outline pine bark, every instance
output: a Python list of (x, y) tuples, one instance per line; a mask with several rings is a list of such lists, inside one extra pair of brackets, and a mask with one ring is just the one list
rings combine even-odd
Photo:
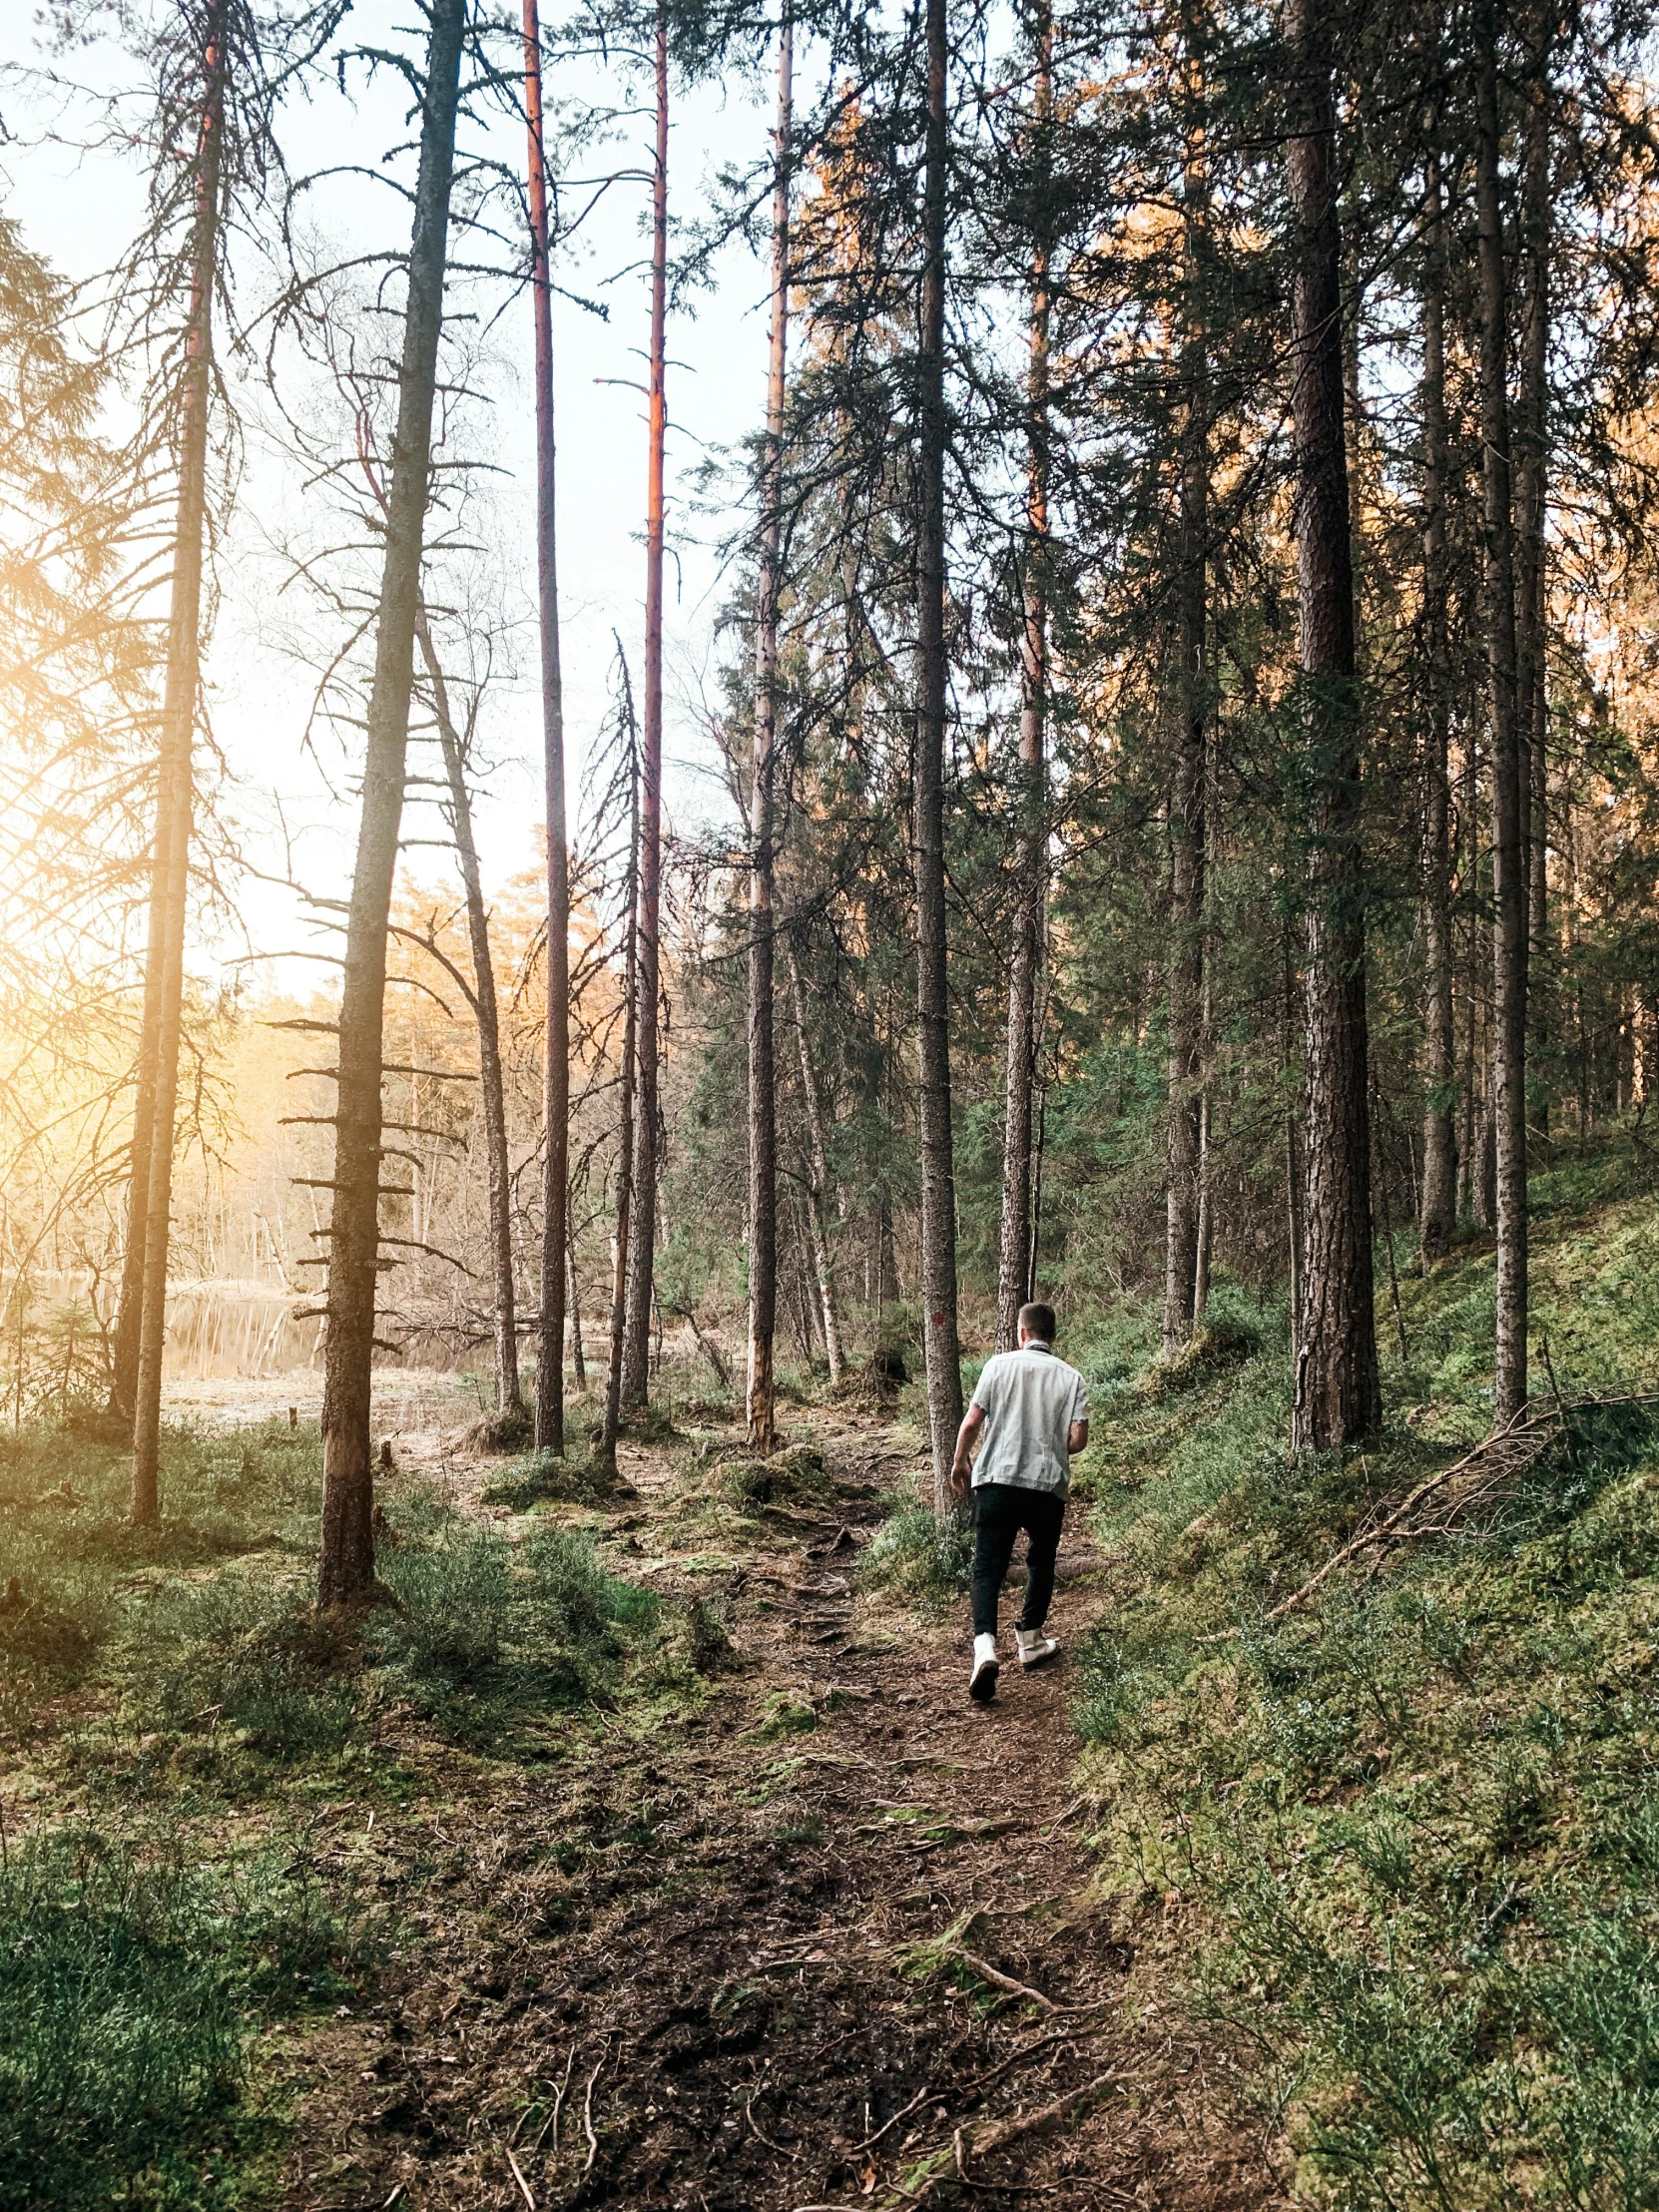
[(844, 1379), (845, 1363), (830, 1234), (830, 1191), (826, 1118), (822, 1090), (811, 1045), (805, 984), (793, 933), (785, 941), (796, 1028), (813, 1185), (808, 1218), (814, 1272), (824, 1331), (830, 1382), (832, 1388)]
[[(160, 1421), (190, 859), (194, 805), (193, 751), (199, 690), (214, 292), (218, 267), (226, 58), (222, 16), (217, 8), (210, 17), (205, 52), (191, 256), (191, 296), (180, 402), (179, 473), (165, 687), (158, 764), (157, 813), (144, 1037), (151, 1054), (148, 1085), (141, 1063), (139, 1111), (135, 1124), (133, 1212), (143, 1188), (143, 1244), (133, 1267), (138, 1293), (137, 1346), (132, 1372), (133, 1445), (131, 1518), (143, 1526), (159, 1520)], [(148, 1131), (139, 1128), (148, 1104)]]
[(564, 1358), (569, 1139), (569, 875), (566, 813), (562, 677), (557, 565), (556, 468), (549, 224), (537, 0), (523, 0), (523, 38), (528, 136), (528, 195), (536, 366), (537, 568), (546, 839), (547, 939), (547, 998), (544, 1075), (541, 1291), (533, 1437), (538, 1448), (562, 1454), (564, 1447)]
[[(1524, 276), (1524, 310), (1520, 341), (1515, 484), (1517, 695), (1527, 889), (1529, 1063), (1535, 1064), (1547, 1041), (1547, 998), (1540, 986), (1547, 931), (1547, 573), (1549, 265), (1551, 245), (1550, 19), (1541, 7), (1532, 16), (1535, 43), (1527, 85), (1522, 157), (1520, 258)], [(1547, 1132), (1547, 1097), (1540, 1086), (1530, 1103), (1529, 1123), (1540, 1134)]]
[(359, 1601), (374, 1585), (370, 1408), (379, 1253), (378, 1205), (384, 1146), (381, 1090), (387, 925), (400, 831), (439, 337), (441, 328), (465, 0), (430, 0), (420, 145), (373, 670), (340, 1013), (333, 1202), (330, 1227), (322, 1435), (324, 1466), (318, 1597), (323, 1606)]
[(636, 1091), (633, 1134), (632, 1217), (621, 1384), (623, 1410), (643, 1407), (648, 1398), (659, 1154), (659, 1039), (662, 764), (662, 673), (668, 154), (669, 108), (667, 15), (659, 10), (656, 39), (656, 129), (653, 198), (652, 303), (650, 348), (646, 622), (639, 878)]
[(915, 722), (914, 848), (916, 924), (923, 1332), (935, 1509), (942, 1520), (954, 1511), (949, 1468), (963, 1409), (958, 1335), (944, 857), (944, 769), (946, 702), (944, 473), (947, 437), (944, 380), (947, 54), (945, 0), (925, 0), (926, 100), (917, 442), (917, 613), (918, 699)]
[(1183, 326), (1180, 365), (1182, 415), (1179, 562), (1178, 670), (1175, 691), (1176, 730), (1170, 794), (1171, 885), (1169, 999), (1170, 1052), (1166, 1176), (1167, 1245), (1163, 1343), (1169, 1353), (1191, 1338), (1196, 1311), (1201, 1193), (1207, 803), (1207, 559), (1209, 484), (1207, 343), (1201, 294), (1207, 187), (1198, 65), (1190, 47), (1186, 56), (1188, 120), (1184, 186)]
[(1428, 696), (1423, 785), (1424, 1073), (1423, 1161), (1419, 1210), (1419, 1251), (1425, 1269), (1444, 1256), (1456, 1222), (1455, 1080), (1453, 1030), (1449, 838), (1447, 595), (1446, 554), (1447, 442), (1445, 402), (1445, 257), (1439, 157), (1431, 150), (1427, 163), (1424, 246), (1422, 419), (1423, 455), (1423, 658)]
[(639, 972), (639, 893), (641, 827), (640, 784), (631, 697), (625, 691), (625, 736), (628, 747), (630, 807), (629, 852), (624, 894), (626, 921), (623, 987), (623, 1036), (618, 1090), (619, 1116), (616, 1162), (615, 1242), (606, 1390), (599, 1445), (600, 1457), (614, 1463), (620, 1426), (632, 1226)]
[(1526, 1141), (1527, 861), (1524, 815), (1525, 763), (1517, 691), (1515, 578), (1508, 383), (1509, 306), (1499, 177), (1500, 141), (1495, 12), (1483, 6), (1476, 31), (1476, 202), (1478, 225), (1481, 414), (1486, 565), (1486, 642), (1492, 739), (1494, 924), (1493, 955), (1492, 1113), (1494, 1126), (1497, 1277), (1493, 1423), (1500, 1428), (1518, 1414), (1527, 1399), (1527, 1243)]
[(790, 152), (793, 50), (793, 26), (787, 11), (780, 30), (768, 397), (762, 474), (755, 717), (750, 800), (750, 871), (748, 928), (749, 1312), (747, 1401), (747, 1440), (764, 1455), (773, 1451), (777, 1436), (774, 1355), (777, 1301), (778, 1217), (775, 1036), (774, 792), (778, 697), (778, 635), (790, 268)]
[(1293, 298), (1293, 416), (1298, 499), (1299, 618), (1309, 837), (1305, 995), (1307, 1095), (1302, 1312), (1292, 1435), (1298, 1447), (1337, 1448), (1374, 1432), (1382, 1417), (1374, 1315), (1360, 754), (1345, 406), (1332, 67), (1324, 0), (1291, 0), (1286, 19), (1294, 59), (1298, 111), (1289, 150), (1289, 185), (1297, 238)]
[(1026, 524), (1022, 589), (1021, 682), (1012, 928), (1009, 955), (996, 1339), (999, 1351), (1016, 1343), (1018, 1311), (1032, 1293), (1032, 1149), (1038, 997), (1046, 903), (1046, 720), (1049, 648), (1050, 325), (1051, 309), (1048, 196), (1052, 129), (1052, 13), (1047, 0), (1039, 0), (1035, 29), (1037, 71), (1034, 106), (1037, 223), (1032, 256), (1028, 335)]
[(453, 721), (447, 685), (423, 610), (417, 620), (417, 639), (431, 689), (447, 783), (456, 850), (463, 882), (473, 978), (473, 1009), (478, 1033), (480, 1086), (486, 1149), (497, 1406), (504, 1411), (523, 1405), (518, 1359), (510, 1161), (506, 1131), (505, 1094), (498, 1001), (481, 872), (474, 833), (463, 741)]

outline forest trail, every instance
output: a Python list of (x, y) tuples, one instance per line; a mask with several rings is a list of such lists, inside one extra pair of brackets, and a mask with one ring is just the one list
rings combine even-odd
[[(667, 1452), (627, 1445), (605, 1521), (619, 1566), (673, 1598), (718, 1598), (731, 1644), (705, 1704), (650, 1719), (605, 1715), (554, 1764), (512, 1770), (443, 1754), (407, 1808), (330, 1807), (338, 1863), (393, 1897), (410, 1883), (406, 1940), (361, 2007), (306, 2038), (292, 2056), (303, 2099), (282, 2201), (290, 2212), (366, 2212), (369, 2206), (629, 2206), (731, 2212), (960, 2203), (1238, 2212), (1283, 2202), (1258, 2126), (1226, 2119), (1225, 2067), (1137, 1984), (1133, 1940), (1087, 1894), (1092, 1864), (1076, 1837), (1068, 1666), (1005, 1676), (990, 1710), (965, 1699), (966, 1621), (918, 1624), (901, 1604), (860, 1588), (853, 1570), (901, 1464), (903, 1438), (871, 1420), (819, 1411), (810, 1416), (830, 1485), (812, 1512), (781, 1505), (732, 1524), (729, 1552), (674, 1556), (671, 1509), (678, 1478)], [(1102, 1603), (1088, 1576), (1061, 1580), (1055, 1625), (1070, 1643)]]

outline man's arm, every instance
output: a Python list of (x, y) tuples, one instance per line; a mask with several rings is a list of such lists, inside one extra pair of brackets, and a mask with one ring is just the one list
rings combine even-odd
[(1068, 1455), (1075, 1455), (1085, 1448), (1089, 1439), (1089, 1420), (1086, 1416), (1070, 1423), (1068, 1431), (1067, 1446)]
[(983, 1408), (971, 1403), (962, 1418), (955, 1444), (951, 1472), (951, 1488), (956, 1495), (964, 1495), (969, 1486), (970, 1472), (970, 1446), (973, 1438), (984, 1424), (985, 1416)]

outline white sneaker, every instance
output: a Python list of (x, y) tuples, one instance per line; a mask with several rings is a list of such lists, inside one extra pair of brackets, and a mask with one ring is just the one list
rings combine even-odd
[(1029, 1630), (1017, 1628), (1015, 1632), (1016, 1647), (1022, 1669), (1028, 1669), (1043, 1663), (1057, 1654), (1061, 1647), (1057, 1639), (1046, 1635), (1041, 1629)]
[(969, 1686), (969, 1697), (980, 1703), (988, 1703), (994, 1698), (999, 1666), (996, 1637), (992, 1634), (986, 1633), (975, 1636), (973, 1666)]

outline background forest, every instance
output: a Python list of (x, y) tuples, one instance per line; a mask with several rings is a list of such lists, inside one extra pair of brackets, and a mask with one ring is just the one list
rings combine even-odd
[[(202, 2148), (240, 2098), (251, 2020), (301, 2013), (370, 1972), (370, 1923), (265, 1869), (272, 1938), (225, 1949), (98, 1797), (127, 1758), (224, 1853), (226, 1807), (385, 1783), (382, 1728), (522, 1765), (524, 1711), (701, 1713), (744, 1593), (736, 1551), (836, 1498), (869, 1607), (935, 1621), (963, 1573), (947, 1469), (966, 1386), (1038, 1294), (1097, 1395), (1077, 1514), (1105, 1574), (1071, 1701), (1094, 1892), (1144, 1916), (1135, 1940), (1245, 2079), (1269, 2188), (1379, 2206), (1659, 2203), (1652, 1762), (1654, 1142), (1659, 1075), (1659, 162), (1652, 17), (1638, 5), (1102, 5), (698, 7), (290, 0), (57, 0), (0, 78), (10, 175), (71, 150), (130, 172), (134, 224), (70, 273), (0, 207), (0, 1403), (6, 1419), (4, 1726), (32, 1807), (7, 1908), (98, 1953), (111, 1915), (172, 1958), (215, 1957), (218, 2045), (153, 2093), (110, 2059), (132, 2145), (101, 2167), (85, 2090), (113, 1983), (63, 2045), (10, 2032), (23, 2196), (68, 2155), (81, 2202), (231, 2203), (268, 2150)], [(461, 1506), (399, 1484), (386, 1389), (425, 1377), (505, 1473)], [(737, 439), (692, 434), (677, 330), (765, 401)], [(516, 2185), (658, 2202), (591, 2113), (586, 2166)], [(864, 1515), (834, 1454), (879, 1431), (907, 1471)], [(248, 1441), (176, 1417), (200, 1378), (247, 1382)], [(590, 404), (565, 393), (637, 380), (644, 421), (595, 458)], [(828, 1726), (837, 1704), (792, 1687), (742, 1741)], [(921, 2140), (881, 2203), (945, 2197), (948, 2153)], [(20, 1947), (18, 2019), (52, 2019), (62, 1976)], [(612, 624), (604, 532), (627, 536), (643, 604)], [(660, 1491), (662, 1450), (680, 1539), (629, 1580)], [(686, 175), (675, 148), (691, 115), (712, 158)], [(534, 1758), (589, 1757), (586, 1716)]]

